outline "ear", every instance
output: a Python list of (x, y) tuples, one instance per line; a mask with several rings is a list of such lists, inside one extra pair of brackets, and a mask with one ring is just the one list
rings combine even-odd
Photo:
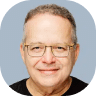
[(75, 54), (75, 61), (76, 63), (79, 53), (80, 49), (80, 45), (78, 44), (76, 45)]
[(24, 52), (23, 45), (21, 42), (20, 46), (20, 50), (21, 56), (23, 60), (24, 63), (25, 61), (24, 56)]

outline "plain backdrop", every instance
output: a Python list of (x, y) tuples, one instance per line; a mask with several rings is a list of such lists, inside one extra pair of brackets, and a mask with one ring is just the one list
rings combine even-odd
[[(28, 78), (29, 76), (26, 69), (25, 65), (24, 65), (20, 55), (19, 48), (21, 41), (23, 32), (23, 28), (24, 18), (25, 18), (28, 11), (33, 8), (37, 7), (38, 5), (47, 4), (53, 3), (59, 5), (66, 7), (73, 15), (76, 21), (77, 27), (77, 32), (78, 42), (80, 45), (80, 53), (77, 61), (75, 65), (71, 75), (76, 77), (88, 83), (90, 83), (94, 75), (95, 71), (96, 59), (95, 61), (96, 55), (95, 57), (96, 51), (96, 43), (95, 45), (96, 39), (96, 35), (95, 24), (93, 19), (89, 12), (82, 6), (77, 3), (73, 2), (74, 1), (59, 0), (43, 1), (45, 0), (40, 1), (34, 0), (36, 1), (30, 0), (31, 1), (26, 1), (19, 3), (20, 0), (13, 2), (13, 3), (9, 0), (11, 2), (10, 5), (10, 7), (8, 2), (7, 1), (8, 8), (4, 9), (4, 7), (0, 7), (1, 11), (0, 9), (0, 16), (1, 14), (0, 20), (2, 20), (0, 31), (0, 66), (2, 75), (6, 83), (9, 85), (15, 82), (25, 78)], [(3, 2), (1, 5), (5, 6), (6, 4)], [(93, 6), (94, 4), (93, 2), (91, 6)], [(80, 4), (85, 4), (84, 2)], [(94, 8), (93, 9), (96, 7), (94, 5)], [(92, 15), (94, 13), (93, 11)], [(87, 6), (89, 9), (88, 5)], [(7, 95), (2, 95), (5, 96)], [(0, 2), (1, 4), (1, 0)], [(90, 12), (92, 12), (91, 10)], [(87, 87), (86, 89), (88, 89)], [(87, 92), (89, 92), (88, 90)], [(88, 94), (87, 96), (89, 96)], [(89, 3), (90, 5), (90, 2)], [(12, 6), (11, 4), (12, 3)], [(18, 5), (15, 5), (16, 4)], [(13, 6), (14, 5), (16, 6)], [(8, 9), (9, 8), (9, 11)], [(4, 15), (1, 15), (2, 14)], [(5, 85), (6, 87), (6, 84)], [(8, 89), (8, 86), (7, 87)]]

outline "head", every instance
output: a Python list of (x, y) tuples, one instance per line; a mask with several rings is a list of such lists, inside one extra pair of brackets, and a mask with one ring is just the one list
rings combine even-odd
[(36, 7), (36, 8), (29, 11), (25, 19), (24, 26), (24, 31), (22, 41), (23, 45), (26, 40), (26, 33), (25, 28), (27, 21), (34, 17), (35, 15), (40, 14), (48, 13), (56, 16), (60, 16), (64, 18), (68, 19), (72, 26), (72, 38), (71, 36), (72, 41), (76, 46), (77, 42), (76, 30), (76, 26), (75, 21), (72, 15), (66, 8), (58, 6), (54, 4), (49, 4), (51, 5), (43, 5)]
[[(20, 46), (21, 55), (24, 62), (27, 68), (29, 74), (32, 80), (37, 84), (41, 86), (46, 86), (48, 87), (57, 86), (63, 83), (69, 76), (76, 61), (79, 53), (79, 44), (77, 44), (76, 27), (75, 21), (73, 17), (69, 11), (66, 8), (62, 7), (53, 4), (51, 5), (43, 5), (36, 8), (32, 10), (30, 10), (26, 17), (24, 25), (24, 33), (21, 45)], [(51, 47), (46, 47), (45, 54), (44, 52), (43, 56), (37, 57), (33, 57), (29, 56), (28, 52), (27, 47), (23, 46), (25, 45), (23, 44), (30, 45), (34, 43), (40, 43), (46, 46), (50, 46), (61, 44), (66, 44), (70, 45), (74, 44), (74, 46), (69, 48), (70, 49), (69, 52), (68, 56), (62, 57), (57, 57), (52, 54), (52, 52)]]

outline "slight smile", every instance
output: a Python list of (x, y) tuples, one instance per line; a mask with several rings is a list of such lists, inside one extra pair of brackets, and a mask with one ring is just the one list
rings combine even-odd
[(39, 69), (39, 72), (46, 75), (52, 75), (56, 74), (59, 69)]

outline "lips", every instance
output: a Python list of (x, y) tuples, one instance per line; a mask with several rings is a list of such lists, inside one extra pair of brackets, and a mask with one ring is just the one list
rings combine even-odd
[(38, 69), (41, 71), (54, 71), (59, 69)]
[(59, 69), (39, 69), (39, 72), (46, 75), (51, 75), (56, 74)]

